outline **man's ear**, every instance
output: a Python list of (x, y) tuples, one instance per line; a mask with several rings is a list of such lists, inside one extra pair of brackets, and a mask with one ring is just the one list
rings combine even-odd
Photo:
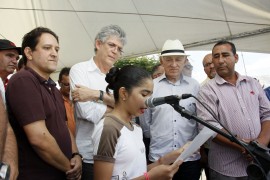
[(239, 59), (239, 58), (238, 54), (236, 54), (234, 55), (235, 59), (235, 63), (237, 63)]
[(102, 43), (100, 39), (99, 41), (98, 38), (95, 42), (95, 45), (97, 50), (101, 48)]
[(163, 63), (163, 57), (161, 56), (160, 55), (159, 59), (161, 66)]
[(26, 55), (27, 59), (28, 60), (32, 60), (33, 59), (32, 55), (32, 51), (30, 47), (26, 47), (24, 50), (24, 54)]

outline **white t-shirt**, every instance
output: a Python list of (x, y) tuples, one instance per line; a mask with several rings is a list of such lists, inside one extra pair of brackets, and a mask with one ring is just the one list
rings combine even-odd
[(5, 90), (3, 82), (1, 78), (0, 79), (0, 90), (1, 94), (4, 104), (6, 104), (5, 99)]
[(142, 138), (142, 132), (141, 128), (137, 125), (135, 123), (131, 122), (132, 127), (131, 128), (127, 126), (121, 121), (112, 115), (108, 115), (98, 123), (95, 128), (92, 136), (94, 145), (94, 161), (104, 161), (114, 163), (114, 167), (112, 176), (111, 180), (120, 180), (131, 179), (143, 175), (147, 170), (147, 166), (145, 154), (145, 147)]

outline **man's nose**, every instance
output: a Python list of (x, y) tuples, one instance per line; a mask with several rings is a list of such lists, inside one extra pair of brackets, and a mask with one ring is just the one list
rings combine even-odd
[(223, 63), (225, 58), (226, 57), (220, 56), (218, 59), (219, 63)]
[(176, 66), (177, 64), (178, 63), (174, 60), (172, 60), (171, 66)]
[(11, 60), (12, 63), (17, 64), (17, 59), (19, 58), (15, 57), (12, 57)]

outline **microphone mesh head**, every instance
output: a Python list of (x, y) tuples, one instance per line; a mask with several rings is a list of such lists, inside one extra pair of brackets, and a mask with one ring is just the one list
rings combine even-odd
[(146, 99), (145, 103), (147, 107), (151, 107), (149, 108), (155, 107), (152, 101), (153, 101), (153, 98), (152, 97), (148, 97), (150, 98)]

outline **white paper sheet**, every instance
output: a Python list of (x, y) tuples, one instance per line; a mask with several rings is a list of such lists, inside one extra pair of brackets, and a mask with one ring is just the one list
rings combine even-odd
[(215, 132), (210, 129), (206, 127), (204, 127), (200, 133), (195, 137), (191, 143), (180, 155), (176, 160), (176, 161), (181, 160), (183, 161), (190, 156), (195, 152), (199, 150), (200, 146), (204, 144), (211, 136), (215, 134)]

